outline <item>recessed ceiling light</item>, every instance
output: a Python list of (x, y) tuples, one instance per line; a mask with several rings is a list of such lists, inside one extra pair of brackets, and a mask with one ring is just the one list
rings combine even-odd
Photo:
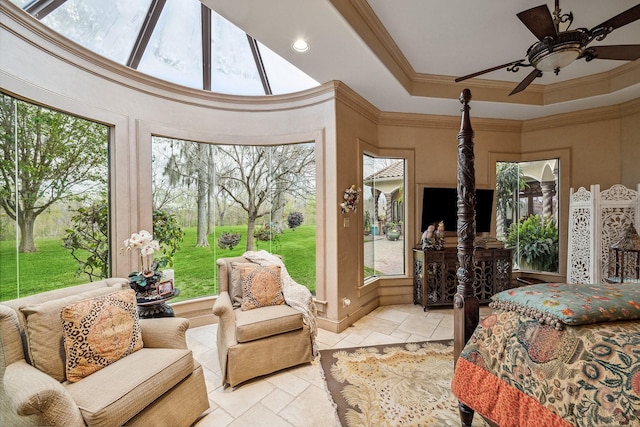
[(297, 52), (303, 53), (308, 51), (310, 48), (309, 44), (304, 40), (302, 39), (297, 39), (292, 45), (292, 49)]

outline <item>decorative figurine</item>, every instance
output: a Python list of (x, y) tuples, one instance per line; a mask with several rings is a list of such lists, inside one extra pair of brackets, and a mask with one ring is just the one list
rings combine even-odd
[(422, 250), (443, 250), (445, 242), (444, 237), (444, 222), (441, 221), (436, 228), (436, 224), (431, 224), (424, 232), (421, 239), (421, 244)]
[(438, 224), (437, 229), (435, 233), (435, 243), (437, 247), (438, 250), (443, 250), (445, 245), (445, 225), (443, 221), (440, 221)]
[(421, 239), (421, 244), (422, 250), (435, 250), (434, 243), (435, 245), (435, 229), (436, 231), (435, 225), (431, 224), (424, 232)]

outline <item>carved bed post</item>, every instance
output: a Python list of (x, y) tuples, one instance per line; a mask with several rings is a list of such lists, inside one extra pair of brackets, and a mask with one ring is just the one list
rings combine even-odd
[[(475, 273), (474, 268), (475, 214), (476, 197), (475, 192), (475, 178), (473, 132), (469, 115), (471, 95), (470, 89), (464, 89), (459, 98), (463, 106), (461, 110), (462, 114), (461, 128), (458, 134), (457, 197), (458, 218), (457, 223), (457, 229), (458, 243), (457, 247), (459, 267), (457, 271), (458, 284), (454, 298), (454, 362), (457, 360), (465, 344), (471, 336), (479, 321), (479, 303), (474, 294)], [(460, 415), (463, 426), (470, 426), (474, 415), (473, 410), (459, 402)]]

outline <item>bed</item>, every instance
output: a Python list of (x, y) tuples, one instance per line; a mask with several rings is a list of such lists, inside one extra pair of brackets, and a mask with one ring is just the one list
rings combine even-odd
[(451, 389), (459, 400), (462, 426), (470, 426), (475, 412), (491, 423), (502, 427), (551, 426), (640, 426), (640, 308), (640, 284), (584, 284), (544, 283), (507, 290), (492, 296), (492, 313), (480, 321), (478, 301), (474, 296), (473, 245), (475, 234), (473, 221), (475, 200), (466, 196), (475, 189), (473, 160), (473, 135), (469, 115), (470, 92), (465, 89), (460, 98), (463, 105), (458, 148), (458, 285), (454, 299), (454, 355), (457, 360)]
[(603, 284), (594, 285), (549, 283), (529, 286), (503, 292), (494, 296), (493, 313), (482, 319), (457, 360), (452, 389), (459, 400), (488, 420), (502, 426), (627, 426), (640, 425), (640, 321), (633, 321), (640, 316), (640, 286), (636, 284), (611, 285)]

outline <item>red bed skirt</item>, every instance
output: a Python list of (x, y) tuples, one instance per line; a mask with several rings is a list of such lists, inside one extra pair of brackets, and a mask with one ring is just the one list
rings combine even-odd
[(457, 360), (454, 376), (452, 382), (452, 390), (458, 399), (479, 414), (502, 427), (571, 427), (571, 425), (557, 415), (549, 411), (533, 398), (516, 389), (485, 370), (463, 358)]

